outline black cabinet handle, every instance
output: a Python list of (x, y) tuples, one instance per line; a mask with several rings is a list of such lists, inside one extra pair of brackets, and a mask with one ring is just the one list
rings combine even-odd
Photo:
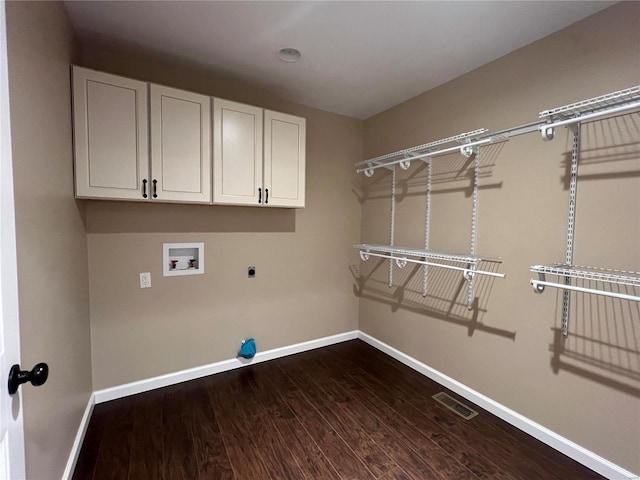
[(14, 395), (16, 393), (19, 386), (24, 383), (29, 382), (34, 386), (40, 386), (45, 383), (48, 377), (49, 369), (47, 363), (39, 363), (30, 371), (21, 371), (19, 364), (13, 365), (10, 371), (8, 381), (8, 390), (10, 395)]
[(260, 188), (258, 189), (259, 193), (258, 203), (261, 204), (262, 202), (262, 188)]
[(155, 178), (153, 181), (153, 198), (157, 198), (157, 181)]
[(143, 198), (147, 198), (148, 196), (146, 191), (147, 189), (147, 180), (145, 179), (144, 178), (142, 182), (143, 186), (143, 192), (142, 194)]
[(266, 187), (265, 192), (265, 204), (268, 204), (268, 199), (269, 191)]

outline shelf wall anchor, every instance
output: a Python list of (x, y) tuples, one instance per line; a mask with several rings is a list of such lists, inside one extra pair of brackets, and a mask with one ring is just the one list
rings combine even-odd
[(469, 268), (464, 270), (463, 275), (465, 279), (466, 280), (470, 282), (473, 280), (475, 275), (475, 271)]
[(555, 135), (555, 131), (554, 127), (549, 126), (545, 125), (543, 125), (539, 127), (542, 138), (545, 141), (552, 141)]
[(537, 282), (546, 282), (546, 275), (543, 273), (539, 273), (539, 281), (531, 280), (531, 285), (533, 286), (534, 292), (538, 294), (542, 294), (543, 293), (545, 289), (545, 285)]
[(407, 260), (404, 256), (403, 258), (396, 259), (395, 262), (398, 267), (402, 269), (403, 268), (407, 265)]
[(403, 156), (404, 155), (406, 159), (405, 160), (400, 162), (399, 165), (403, 170), (407, 170), (410, 166), (410, 160), (411, 154), (410, 156), (407, 152), (403, 152)]
[(460, 153), (467, 158), (469, 158), (473, 155), (478, 153), (479, 149), (477, 145), (463, 145), (460, 149)]

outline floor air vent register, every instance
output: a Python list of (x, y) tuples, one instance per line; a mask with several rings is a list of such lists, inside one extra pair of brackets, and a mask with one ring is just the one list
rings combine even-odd
[(470, 420), (479, 414), (465, 405), (461, 403), (444, 392), (440, 392), (432, 396), (435, 400), (447, 408), (452, 411), (466, 420)]

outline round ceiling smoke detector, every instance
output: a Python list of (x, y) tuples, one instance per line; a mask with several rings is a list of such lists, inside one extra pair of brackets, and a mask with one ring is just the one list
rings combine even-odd
[(278, 56), (281, 60), (290, 63), (300, 60), (301, 56), (300, 51), (294, 48), (284, 48), (279, 51)]

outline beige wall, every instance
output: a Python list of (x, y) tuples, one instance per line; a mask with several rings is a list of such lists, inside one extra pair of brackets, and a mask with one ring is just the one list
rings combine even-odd
[[(107, 48), (95, 44), (83, 46), (82, 65), (189, 90), (245, 102), (305, 117), (307, 121), (307, 196), (305, 209), (266, 209), (243, 207), (156, 204), (152, 205), (129, 202), (87, 202), (91, 305), (91, 325), (94, 389), (100, 389), (235, 357), (241, 340), (252, 335), (261, 351), (357, 329), (358, 300), (353, 294), (351, 273), (348, 267), (357, 257), (351, 246), (360, 239), (360, 204), (352, 193), (353, 165), (362, 155), (362, 121), (282, 102), (273, 96), (149, 52), (138, 52), (125, 45)], [(162, 277), (162, 242), (205, 242), (205, 275), (178, 277)], [(139, 272), (152, 272), (152, 289), (139, 289)], [(257, 266), (257, 278), (247, 279), (247, 266)]]
[(14, 171), (22, 367), (30, 369), (37, 362), (46, 361), (50, 368), (49, 381), (41, 387), (23, 386), (20, 393), (23, 397), (26, 445), (26, 463), (28, 479), (60, 479), (92, 389), (90, 348), (87, 243), (81, 212), (73, 197), (69, 66), (77, 50), (68, 18), (61, 3), (7, 2), (9, 74)]
[[(544, 143), (537, 133), (515, 138), (505, 144), (482, 149), (479, 209), (478, 254), (503, 257), (498, 270), (508, 275), (504, 280), (477, 279), (478, 310), (466, 312), (464, 283), (459, 275), (431, 268), (429, 294), (422, 298), (422, 270), (408, 266), (403, 270), (395, 270), (394, 287), (387, 288), (387, 264), (372, 259), (361, 264), (359, 328), (476, 390), (631, 471), (640, 472), (640, 308), (637, 303), (573, 294), (570, 335), (563, 354), (561, 343), (554, 343), (554, 329), (559, 328), (561, 304), (557, 290), (549, 288), (543, 295), (535, 295), (529, 285), (531, 264), (563, 262), (568, 210), (567, 161), (571, 147), (569, 133), (561, 127), (554, 142)], [(365, 121), (365, 158), (482, 127), (495, 131), (535, 121), (541, 110), (640, 84), (640, 3), (622, 3)], [(640, 270), (640, 122), (637, 114), (587, 124), (583, 129), (583, 153), (579, 175), (574, 263)], [(471, 216), (470, 178), (461, 155), (435, 159), (431, 223), (431, 250), (450, 252), (469, 252)], [(398, 173), (396, 245), (423, 246), (425, 203), (425, 167), (415, 162), (409, 171)], [(362, 241), (389, 244), (389, 172), (379, 171), (364, 186)]]

